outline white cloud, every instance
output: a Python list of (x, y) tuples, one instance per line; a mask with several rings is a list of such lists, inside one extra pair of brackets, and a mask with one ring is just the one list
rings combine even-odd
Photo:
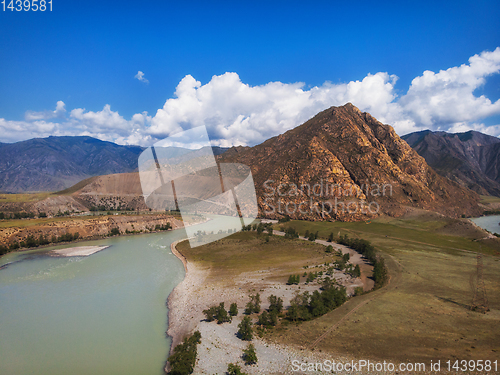
[(270, 137), (277, 135), (302, 123), (320, 111), (334, 105), (341, 105), (347, 102), (352, 102), (364, 109), (372, 112), (375, 116), (385, 114), (391, 106), (394, 99), (394, 85), (397, 78), (384, 73), (370, 74), (361, 81), (356, 81), (346, 84), (334, 85), (328, 82), (319, 87), (304, 90), (304, 83), (285, 84), (278, 81), (259, 86), (250, 86), (242, 82), (236, 73), (226, 73), (219, 76), (212, 77), (211, 81), (204, 85), (189, 75), (180, 82), (175, 92), (176, 98), (169, 99), (153, 118), (151, 127), (147, 130), (149, 134), (161, 138), (187, 128), (203, 125), (207, 126), (210, 136), (217, 143), (222, 145), (259, 143)]
[(144, 73), (142, 71), (138, 71), (138, 73), (133, 77), (145, 83), (149, 83), (149, 81), (144, 77)]
[[(88, 135), (122, 144), (150, 145), (156, 141), (180, 131), (205, 124), (213, 143), (224, 146), (239, 145), (254, 145), (299, 125), (326, 108), (351, 102), (363, 111), (367, 111), (382, 122), (393, 125), (399, 135), (428, 128), (453, 132), (471, 130), (476, 130), (493, 135), (500, 135), (500, 125), (486, 126), (481, 122), (486, 118), (500, 114), (500, 100), (493, 102), (484, 95), (476, 96), (474, 91), (485, 83), (488, 76), (500, 73), (500, 47), (491, 52), (486, 51), (471, 57), (467, 64), (435, 72), (425, 71), (421, 76), (414, 78), (406, 93), (398, 98), (395, 88), (398, 77), (384, 72), (369, 74), (361, 80), (338, 84), (326, 82), (321, 86), (306, 88), (304, 83), (290, 83), (272, 82), (254, 87), (243, 83), (237, 73), (227, 73), (213, 77), (208, 83), (202, 84), (190, 75), (183, 78), (177, 86), (174, 98), (168, 99), (152, 118), (146, 112), (133, 115), (129, 121), (106, 105), (100, 111), (94, 112), (79, 108), (71, 110), (68, 118), (65, 117), (66, 110), (63, 101), (58, 101), (55, 111), (37, 112), (26, 112), (26, 121), (8, 121), (0, 118), (0, 130), (3, 141), (12, 141), (47, 135)], [(139, 71), (136, 78), (147, 83), (143, 73)]]
[(25, 120), (28, 121), (45, 120), (57, 118), (63, 118), (66, 112), (65, 105), (66, 104), (62, 101), (58, 101), (56, 105), (56, 109), (53, 111), (44, 111), (40, 112), (28, 111), (25, 114)]
[(448, 130), (458, 126), (477, 121), (500, 113), (500, 99), (493, 103), (485, 95), (475, 96), (474, 91), (485, 83), (487, 76), (500, 72), (500, 46), (492, 52), (487, 51), (471, 57), (468, 65), (464, 64), (458, 67), (454, 67), (435, 73), (431, 71), (425, 71), (422, 76), (416, 77), (412, 82), (407, 93), (397, 102), (404, 110), (409, 118), (413, 120), (417, 126), (442, 130)]

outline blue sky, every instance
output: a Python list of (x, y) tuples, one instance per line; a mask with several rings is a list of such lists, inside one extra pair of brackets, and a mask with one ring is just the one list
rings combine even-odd
[[(351, 2), (321, 1), (297, 2), (291, 1), (253, 2), (85, 1), (53, 0), (53, 12), (0, 12), (0, 143), (50, 135), (89, 135), (122, 143), (138, 143), (146, 145), (181, 129), (206, 123), (211, 137), (221, 144), (255, 144), (300, 124), (322, 109), (349, 101), (395, 127), (399, 134), (422, 129), (461, 131), (473, 129), (500, 136), (500, 48), (500, 5), (499, 1), (409, 2), (405, 1)], [(468, 60), (477, 55), (475, 62)]]

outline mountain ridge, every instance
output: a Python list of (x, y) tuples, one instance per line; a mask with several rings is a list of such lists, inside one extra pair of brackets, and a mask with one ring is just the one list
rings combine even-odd
[(408, 134), (402, 137), (413, 148), (426, 160), (428, 164), (440, 174), (480, 194), (500, 196), (500, 138), (473, 131), (458, 133), (434, 132), (427, 130)]
[[(333, 107), (321, 112), (303, 124), (282, 134), (253, 147), (244, 149), (229, 149), (221, 158), (221, 162), (236, 162), (249, 165), (252, 170), (261, 212), (268, 212), (270, 217), (281, 217), (287, 213), (271, 209), (268, 195), (266, 204), (264, 190), (274, 191), (263, 186), (266, 181), (274, 181), (273, 189), (282, 184), (308, 184), (312, 186), (322, 181), (343, 185), (358, 192), (355, 196), (347, 197), (352, 201), (371, 200), (380, 206), (380, 212), (396, 216), (403, 214), (405, 206), (431, 209), (452, 216), (475, 214), (479, 212), (477, 208), (478, 195), (440, 176), (402, 139), (397, 135), (391, 126), (382, 124), (368, 113), (362, 111), (349, 103), (340, 107)], [(289, 215), (294, 218), (344, 220), (358, 220), (377, 215), (366, 215), (358, 213), (338, 212), (321, 217), (314, 212), (304, 214), (295, 212)], [(376, 196), (363, 193), (362, 186), (390, 184), (393, 190), (391, 196)], [(280, 197), (284, 204), (297, 206), (306, 199), (311, 199), (311, 194), (300, 193), (292, 197)], [(315, 205), (332, 202), (334, 196), (317, 198)], [(337, 197), (337, 204), (340, 200), (347, 202), (343, 197)], [(461, 202), (461, 207), (455, 204)]]
[(37, 138), (10, 144), (1, 144), (0, 149), (0, 191), (13, 193), (41, 191), (52, 191), (65, 189), (86, 178), (93, 176), (114, 173), (130, 172), (137, 169), (137, 157), (144, 148), (137, 146), (123, 146), (85, 136), (69, 137), (71, 136), (59, 137), (50, 136), (46, 138)]

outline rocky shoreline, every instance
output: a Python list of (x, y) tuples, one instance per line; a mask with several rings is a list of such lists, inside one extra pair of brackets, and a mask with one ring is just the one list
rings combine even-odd
[[(198, 347), (197, 363), (193, 374), (203, 374), (226, 373), (228, 363), (237, 363), (245, 367), (244, 371), (249, 374), (297, 374), (293, 371), (292, 361), (296, 360), (302, 363), (314, 361), (332, 360), (351, 361), (351, 357), (315, 352), (292, 346), (267, 342), (255, 336), (252, 342), (255, 346), (259, 360), (257, 365), (249, 366), (244, 366), (241, 358), (242, 350), (247, 346), (248, 342), (240, 340), (237, 336), (238, 326), (242, 319), (244, 307), (248, 299), (249, 292), (248, 287), (256, 281), (261, 279), (262, 275), (243, 274), (235, 278), (229, 283), (225, 280), (218, 280), (210, 277), (210, 270), (196, 263), (187, 261), (185, 257), (176, 247), (182, 240), (171, 243), (172, 254), (182, 261), (186, 272), (184, 280), (174, 288), (167, 299), (168, 313), (168, 326), (167, 335), (172, 338), (170, 355), (177, 344), (181, 343), (182, 339), (196, 330), (200, 331), (202, 336), (201, 343)], [(235, 301), (239, 308), (239, 314), (233, 318), (232, 323), (220, 324), (206, 322), (202, 311), (219, 302), (224, 302), (227, 307)], [(280, 283), (275, 283), (262, 293), (262, 308), (268, 308), (267, 297), (269, 293), (282, 295), (286, 306), (293, 294)], [(363, 262), (360, 256), (351, 249), (346, 248), (341, 245), (337, 245), (342, 250), (358, 256), (357, 262)], [(167, 365), (164, 371), (169, 371)]]

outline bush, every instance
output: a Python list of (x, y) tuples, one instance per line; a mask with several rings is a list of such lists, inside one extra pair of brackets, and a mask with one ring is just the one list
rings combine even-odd
[(328, 238), (327, 242), (333, 242), (334, 238), (334, 236), (333, 232), (331, 232)]
[(224, 306), (224, 302), (220, 302), (219, 306), (212, 306), (208, 309), (202, 311), (205, 316), (207, 321), (210, 322), (217, 320), (217, 323), (220, 324), (227, 322), (229, 322), (232, 320), (230, 315), (228, 315), (227, 311), (226, 311)]
[(290, 275), (287, 282), (287, 285), (295, 285), (299, 284), (300, 280), (300, 275)]
[(197, 346), (201, 341), (201, 335), (199, 331), (197, 331), (190, 336), (184, 339), (183, 343), (179, 344), (174, 349), (174, 353), (167, 359), (171, 367), (168, 374), (177, 375), (187, 375), (193, 372), (196, 360), (197, 350)]
[(283, 301), (281, 297), (277, 297), (273, 295), (272, 295), (268, 297), (268, 300), (270, 304), (269, 309), (270, 313), (272, 311), (277, 311), (275, 312), (280, 313), (282, 311), (283, 307)]
[(294, 297), (291, 302), (291, 306), (287, 312), (287, 319), (294, 321), (301, 320), (305, 321), (325, 314), (343, 304), (347, 299), (346, 291), (345, 288), (337, 288), (332, 285), (324, 285), (322, 292), (314, 291), (312, 295), (307, 291), (302, 294), (299, 294)]
[(260, 300), (260, 294), (258, 293), (255, 295), (251, 295), (250, 297), (250, 301), (247, 303), (244, 314), (249, 315), (253, 313), (259, 313), (261, 309), (260, 306), (261, 301)]
[(243, 350), (243, 360), (245, 361), (245, 365), (251, 365), (256, 364), (258, 360), (257, 357), (254, 345), (251, 342), (247, 347), (247, 348)]
[(230, 306), (229, 315), (232, 316), (237, 316), (238, 312), (237, 304), (236, 303), (232, 303)]
[(238, 331), (238, 337), (243, 340), (249, 341), (253, 339), (253, 334), (252, 323), (250, 317), (246, 316), (247, 317), (244, 317), (240, 324), (238, 326), (239, 330)]
[(229, 363), (228, 365), (227, 374), (230, 375), (246, 375), (246, 373), (243, 373), (240, 366), (236, 364)]
[(221, 302), (218, 307), (217, 310), (215, 317), (216, 321), (217, 319), (217, 324), (221, 324), (225, 322), (229, 322), (231, 321), (231, 317), (230, 317), (225, 309), (224, 304), (224, 302)]
[(296, 239), (294, 238), (299, 238), (299, 235), (297, 231), (293, 228), (285, 228), (285, 238)]

